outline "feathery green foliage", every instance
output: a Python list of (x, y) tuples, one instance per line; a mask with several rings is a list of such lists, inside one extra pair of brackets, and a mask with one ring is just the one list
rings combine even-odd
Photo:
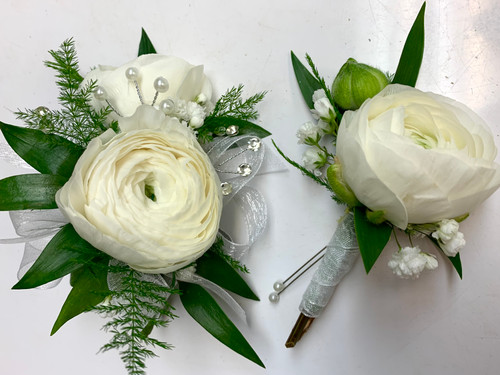
[(61, 44), (59, 49), (48, 51), (54, 60), (45, 62), (46, 66), (56, 71), (56, 83), (60, 91), (58, 99), (62, 108), (58, 110), (41, 111), (37, 109), (28, 109), (16, 111), (17, 118), (23, 120), (29, 127), (60, 135), (84, 147), (94, 138), (109, 128), (105, 124), (106, 116), (110, 113), (110, 109), (96, 111), (89, 104), (90, 97), (96, 87), (96, 82), (91, 82), (83, 87), (79, 87), (83, 80), (79, 72), (78, 62), (73, 39), (67, 39)]
[(317, 183), (327, 188), (332, 194), (331, 196), (334, 201), (340, 204), (344, 204), (344, 202), (339, 199), (334, 193), (330, 185), (326, 179), (316, 175), (312, 172), (307, 169), (291, 159), (283, 153), (283, 151), (278, 147), (273, 140), (273, 144), (277, 150), (280, 155), (290, 164), (301, 171), (304, 175), (312, 179)]
[(260, 133), (264, 132), (266, 134), (255, 134), (262, 137), (271, 134), (250, 121), (258, 118), (258, 112), (255, 106), (264, 99), (266, 92), (261, 92), (254, 95), (245, 100), (242, 97), (243, 85), (239, 85), (230, 89), (223, 95), (219, 99), (215, 105), (214, 110), (206, 118), (203, 126), (197, 129), (199, 143), (205, 143), (211, 141), (214, 133), (217, 134), (217, 128), (222, 127), (224, 132), (226, 126), (237, 121), (240, 131), (248, 127), (252, 130)]
[(159, 347), (165, 349), (171, 349), (171, 345), (148, 336), (154, 327), (167, 326), (170, 320), (176, 317), (173, 313), (174, 307), (169, 304), (167, 300), (169, 294), (177, 294), (178, 290), (148, 280), (139, 272), (125, 265), (110, 266), (110, 272), (116, 273), (120, 283), (115, 290), (110, 292), (110, 303), (104, 303), (95, 307), (95, 311), (111, 316), (111, 320), (104, 325), (103, 329), (112, 333), (114, 337), (100, 349), (104, 352), (113, 349), (119, 350), (121, 359), (124, 363), (129, 375), (145, 375), (145, 359), (157, 356), (149, 347)]

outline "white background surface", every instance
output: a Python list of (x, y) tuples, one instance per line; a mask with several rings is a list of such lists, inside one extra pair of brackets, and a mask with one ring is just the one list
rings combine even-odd
[[(329, 193), (292, 169), (284, 173), (259, 177), (253, 183), (263, 191), (269, 205), (270, 226), (245, 261), (252, 272), (248, 278), (262, 302), (242, 301), (248, 314), (249, 326), (238, 325), (268, 367), (265, 371), (221, 345), (187, 316), (178, 299), (173, 301), (179, 318), (155, 335), (177, 347), (148, 362), (148, 374), (359, 374), (497, 374), (500, 363), (500, 269), (499, 192), (495, 194), (461, 226), (468, 244), (462, 252), (464, 278), (461, 282), (445, 259), (438, 255), (439, 269), (414, 281), (396, 279), (386, 265), (395, 246), (391, 243), (367, 277), (360, 260), (339, 287), (328, 308), (294, 349), (286, 349), (283, 345), (298, 315), (297, 308), (310, 274), (285, 291), (279, 304), (268, 303), (267, 296), (275, 279), (285, 278), (329, 240), (342, 210), (329, 199)], [(299, 161), (303, 149), (296, 144), (295, 130), (310, 117), (296, 83), (289, 58), (292, 48), (300, 58), (308, 51), (329, 83), (349, 56), (394, 73), (405, 38), (421, 5), (419, 1), (400, 0), (389, 1), (361, 0), (339, 1), (97, 1), (75, 2), (67, 0), (25, 1), (2, 1), (0, 33), (0, 120), (20, 125), (11, 112), (17, 108), (55, 107), (57, 94), (51, 71), (41, 65), (48, 58), (47, 49), (55, 49), (66, 37), (75, 37), (82, 72), (97, 64), (120, 65), (136, 57), (141, 27), (146, 29), (158, 52), (180, 56), (195, 64), (204, 64), (218, 95), (237, 83), (245, 84), (248, 94), (269, 89), (267, 99), (261, 106), (261, 124), (273, 132), (273, 137), (287, 154)], [(70, 287), (67, 280), (52, 290), (12, 291), (23, 246), (11, 245), (0, 248), (0, 283), (1, 309), (0, 374), (126, 374), (117, 353), (95, 354), (108, 338), (100, 329), (103, 319), (88, 313), (68, 323), (52, 338), (48, 334)], [(465, 102), (490, 124), (498, 146), (500, 130), (499, 88), (500, 56), (500, 9), (496, 0), (438, 0), (427, 2), (426, 23), (426, 50), (417, 87)], [(0, 177), (25, 173), (0, 160)], [(13, 235), (7, 215), (1, 215), (1, 237)]]

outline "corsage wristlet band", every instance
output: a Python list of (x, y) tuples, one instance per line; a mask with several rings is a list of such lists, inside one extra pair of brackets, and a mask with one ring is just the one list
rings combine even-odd
[[(0, 209), (9, 212), (19, 238), (1, 240), (0, 243), (26, 242), (25, 252), (15, 290), (55, 285), (62, 276), (71, 275), (71, 290), (52, 329), (52, 335), (69, 320), (83, 312), (91, 310), (101, 313), (109, 319), (104, 328), (112, 333), (112, 338), (101, 350), (118, 349), (129, 374), (144, 374), (146, 358), (154, 356), (153, 347), (170, 348), (169, 344), (151, 337), (153, 328), (165, 326), (175, 318), (174, 308), (169, 302), (169, 296), (177, 294), (188, 313), (213, 336), (232, 349), (260, 366), (264, 366), (257, 354), (216, 302), (214, 296), (232, 308), (242, 322), (246, 323), (245, 312), (227, 291), (254, 300), (258, 299), (239, 273), (248, 271), (239, 260), (265, 228), (268, 215), (262, 194), (246, 185), (264, 164), (264, 146), (261, 139), (271, 134), (254, 123), (258, 114), (255, 107), (265, 97), (263, 92), (243, 100), (242, 85), (229, 90), (214, 104), (212, 100), (212, 87), (201, 66), (194, 66), (179, 57), (158, 55), (144, 30), (139, 49), (139, 57), (119, 67), (99, 66), (83, 77), (79, 73), (73, 40), (66, 40), (57, 51), (50, 51), (52, 59), (45, 64), (56, 71), (62, 109), (54, 111), (42, 106), (17, 112), (17, 116), (29, 126), (21, 127), (0, 123), (4, 137), (14, 152), (39, 173), (11, 176), (0, 181)], [(232, 199), (242, 212), (248, 235), (247, 242), (237, 243), (220, 225), (224, 204)]]
[[(391, 237), (398, 247), (387, 266), (401, 278), (418, 278), (422, 271), (437, 269), (437, 258), (430, 249), (435, 246), (448, 259), (461, 278), (462, 268), (459, 251), (465, 247), (464, 235), (459, 230), (459, 223), (467, 218), (470, 212), (500, 187), (500, 167), (495, 161), (497, 151), (491, 131), (482, 119), (466, 106), (447, 97), (419, 90), (415, 87), (423, 55), (425, 2), (408, 36), (395, 74), (386, 74), (371, 66), (359, 63), (352, 57), (343, 65), (331, 85), (327, 85), (309, 55), (307, 59), (310, 70), (292, 53), (292, 65), (301, 91), (314, 119), (302, 125), (297, 133), (298, 143), (308, 146), (301, 166), (287, 157), (278, 149), (283, 156), (303, 173), (328, 189), (336, 202), (345, 206), (346, 210), (303, 297), (299, 309), (301, 313), (286, 343), (286, 347), (293, 347), (328, 303), (337, 285), (352, 267), (359, 253), (368, 274)], [(270, 296), (271, 302), (278, 302), (280, 293), (295, 279), (289, 278), (283, 282), (277, 281)], [(431, 244), (422, 249), (419, 238), (427, 238)]]

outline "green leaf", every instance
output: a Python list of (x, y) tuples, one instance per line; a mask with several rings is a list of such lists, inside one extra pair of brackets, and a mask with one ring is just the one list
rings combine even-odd
[(71, 273), (71, 282), (72, 288), (63, 306), (51, 331), (51, 335), (55, 334), (61, 326), (74, 317), (84, 312), (89, 310), (93, 307), (102, 302), (109, 293), (107, 278), (108, 272), (107, 265), (109, 261), (109, 257), (103, 257), (97, 261), (94, 261), (93, 264), (85, 265)]
[(297, 81), (305, 101), (309, 108), (314, 108), (314, 104), (312, 98), (315, 90), (321, 89), (321, 84), (309, 71), (300, 61), (291, 50), (291, 56), (292, 64)]
[(203, 128), (209, 131), (214, 132), (220, 127), (227, 127), (231, 125), (238, 125), (238, 135), (252, 135), (256, 136), (260, 138), (264, 138), (272, 134), (265, 129), (249, 121), (240, 119), (234, 117), (228, 116), (221, 116), (219, 117), (212, 117), (206, 120)]
[(367, 219), (366, 212), (366, 208), (362, 207), (354, 207), (354, 222), (357, 239), (366, 272), (369, 273), (369, 272), (381, 253), (390, 238), (392, 230), (391, 226), (385, 222), (378, 225), (372, 223)]
[(195, 320), (213, 336), (231, 349), (262, 367), (266, 368), (263, 363), (253, 349), (240, 332), (222, 310), (210, 294), (205, 289), (198, 285), (183, 282), (179, 282), (181, 293), (180, 297), (181, 301), (186, 310)]
[(13, 289), (25, 289), (34, 288), (62, 277), (80, 268), (97, 256), (101, 256), (102, 253), (80, 237), (76, 232), (71, 224), (66, 224), (52, 239), (47, 245), (35, 262), (17, 284), (13, 286)]
[[(463, 278), (462, 275), (462, 267), (460, 255), (458, 252), (454, 257), (447, 256), (447, 257), (450, 261), (461, 279)], [(438, 241), (430, 235), (426, 237), (429, 238), (434, 245), (446, 256), (446, 255), (441, 248)]]
[(460, 255), (458, 252), (455, 257), (448, 257), (459, 276), (460, 278), (461, 280), (462, 278), (462, 266), (461, 262)]
[(249, 299), (259, 301), (259, 299), (240, 275), (237, 271), (215, 252), (206, 252), (203, 257), (199, 258), (197, 261), (197, 265), (196, 270), (199, 275), (232, 292)]
[(424, 19), (426, 3), (424, 2), (417, 16), (406, 40), (392, 83), (397, 83), (414, 87), (416, 83), (422, 61), (424, 49)]
[(155, 49), (144, 28), (142, 28), (141, 38), (138, 51), (138, 56), (140, 56), (146, 54), (155, 54), (157, 53)]
[(13, 176), (0, 180), (0, 211), (14, 210), (35, 209), (50, 209), (57, 208), (55, 197), (56, 192), (63, 186), (67, 179), (63, 177), (59, 176), (43, 174), (27, 174), (21, 175)]
[(15, 152), (31, 166), (41, 173), (59, 175), (69, 178), (73, 171), (75, 164), (85, 149), (75, 144), (60, 136), (52, 134), (47, 134), (39, 130), (10, 125), (0, 122), (0, 128), (6, 140)]

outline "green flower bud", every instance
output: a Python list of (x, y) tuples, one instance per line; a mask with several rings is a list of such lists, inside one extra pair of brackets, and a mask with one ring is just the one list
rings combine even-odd
[(337, 159), (335, 164), (330, 165), (327, 170), (327, 179), (329, 184), (336, 196), (350, 207), (360, 206), (361, 204), (343, 178), (342, 173), (342, 168)]
[(374, 96), (382, 90), (389, 82), (388, 77), (381, 71), (368, 65), (358, 63), (355, 59), (349, 58), (345, 64), (341, 68), (332, 85), (333, 98), (337, 105), (346, 110), (355, 110), (359, 108), (365, 100)]

